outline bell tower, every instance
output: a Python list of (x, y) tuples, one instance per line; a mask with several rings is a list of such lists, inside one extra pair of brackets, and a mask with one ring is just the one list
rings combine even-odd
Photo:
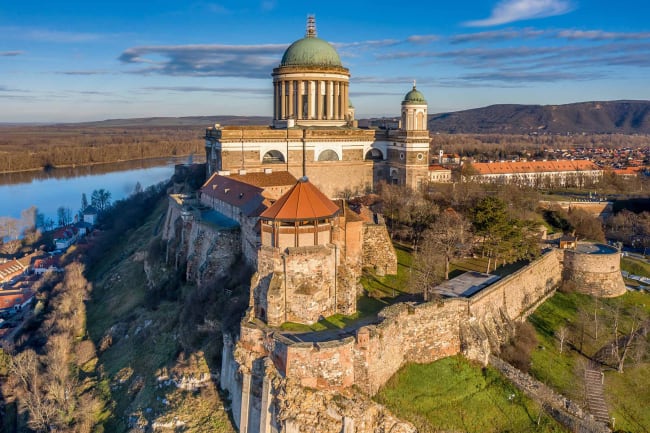
[(421, 92), (417, 90), (415, 80), (412, 89), (405, 96), (401, 104), (401, 118), (400, 129), (395, 143), (396, 148), (389, 151), (390, 170), (388, 182), (395, 184), (405, 185), (415, 189), (419, 188), (428, 181), (429, 151), (429, 136), (427, 120), (427, 102)]

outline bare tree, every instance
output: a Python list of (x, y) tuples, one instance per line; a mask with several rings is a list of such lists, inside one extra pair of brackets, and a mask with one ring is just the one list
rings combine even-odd
[(566, 326), (562, 326), (556, 331), (556, 335), (560, 343), (560, 347), (559, 350), (560, 354), (563, 353), (563, 349), (565, 341), (569, 334), (569, 330)]
[(461, 215), (450, 208), (441, 213), (436, 219), (429, 230), (424, 233), (425, 240), (428, 244), (427, 249), (436, 253), (444, 259), (444, 279), (449, 279), (450, 266), (451, 260), (455, 257), (468, 250), (468, 242), (470, 235), (470, 223)]

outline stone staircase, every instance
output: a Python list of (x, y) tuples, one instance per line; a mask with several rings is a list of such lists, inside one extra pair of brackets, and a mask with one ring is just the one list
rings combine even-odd
[(603, 383), (603, 376), (600, 368), (596, 363), (592, 361), (585, 371), (585, 386), (586, 398), (589, 410), (596, 420), (608, 424), (609, 422), (609, 416), (606, 403), (604, 398)]

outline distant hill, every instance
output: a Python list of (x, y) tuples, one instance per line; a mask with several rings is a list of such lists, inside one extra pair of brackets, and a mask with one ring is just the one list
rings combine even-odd
[(525, 105), (503, 104), (455, 112), (429, 115), (429, 129), (433, 132), (456, 133), (497, 133), (516, 134), (537, 132), (542, 133), (593, 133), (650, 134), (650, 101), (608, 101), (604, 102), (587, 102), (562, 105)]
[(214, 116), (165, 117), (138, 118), (120, 119), (112, 119), (100, 121), (66, 124), (62, 124), (67, 126), (86, 127), (202, 127), (207, 127), (217, 123), (233, 125), (265, 125), (271, 123), (271, 117), (257, 116), (234, 116), (216, 115)]

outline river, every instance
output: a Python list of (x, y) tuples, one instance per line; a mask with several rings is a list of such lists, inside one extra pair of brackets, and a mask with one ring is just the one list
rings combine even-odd
[(36, 205), (39, 212), (56, 222), (58, 207), (69, 208), (73, 215), (80, 210), (82, 193), (85, 193), (89, 203), (93, 191), (103, 188), (111, 193), (111, 201), (122, 199), (133, 193), (138, 181), (143, 189), (168, 179), (173, 175), (175, 165), (187, 162), (189, 157), (163, 158), (69, 168), (0, 174), (0, 217), (20, 218), (21, 211)]

